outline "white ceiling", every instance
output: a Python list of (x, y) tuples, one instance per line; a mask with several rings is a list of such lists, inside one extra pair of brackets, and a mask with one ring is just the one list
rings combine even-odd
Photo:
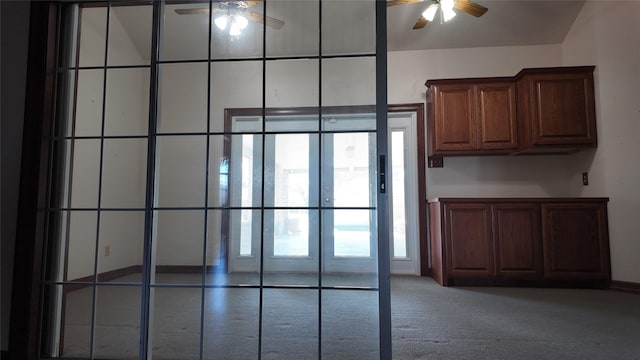
[[(388, 36), (388, 51), (503, 46), (554, 44), (561, 43), (584, 4), (583, 0), (558, 1), (538, 0), (475, 0), (489, 9), (482, 17), (477, 18), (460, 11), (454, 19), (441, 24), (438, 17), (423, 29), (413, 30), (413, 25), (430, 2), (426, 2), (393, 6), (387, 8)], [(322, 44), (323, 54), (335, 54), (373, 52), (375, 48), (375, 11), (373, 2), (361, 0), (324, 0), (322, 18), (323, 24)], [(302, 56), (317, 53), (319, 37), (318, 28), (317, 0), (268, 0), (267, 15), (284, 20), (285, 26), (279, 30), (267, 29), (267, 41), (268, 56)], [(191, 5), (168, 5), (165, 12), (164, 59), (178, 59), (201, 58), (207, 51), (207, 15), (179, 15), (174, 12), (174, 8), (203, 7), (202, 3)], [(262, 44), (262, 24), (251, 23), (238, 40), (230, 41), (216, 28), (212, 34), (214, 46), (212, 50), (216, 57), (228, 57), (260, 56)], [(116, 15), (142, 54), (148, 53), (150, 42), (150, 28), (151, 16), (150, 7), (133, 7), (127, 6), (113, 9)], [(263, 3), (249, 10), (264, 13)]]
[(393, 50), (412, 50), (479, 47), (553, 44), (561, 43), (582, 8), (584, 1), (506, 0), (473, 0), (489, 9), (484, 15), (479, 18), (457, 11), (457, 16), (447, 23), (441, 24), (438, 17), (424, 28), (416, 30), (411, 29), (427, 5), (423, 3), (401, 5), (388, 8), (388, 49)]

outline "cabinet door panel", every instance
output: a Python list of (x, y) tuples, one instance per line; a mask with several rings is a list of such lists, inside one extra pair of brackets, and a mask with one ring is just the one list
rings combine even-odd
[(596, 203), (581, 203), (579, 204), (542, 204), (543, 239), (545, 264), (545, 277), (552, 278), (575, 279), (606, 279), (610, 278), (608, 235), (606, 209), (604, 205)]
[(473, 88), (471, 85), (440, 85), (435, 88), (436, 93), (435, 106), (435, 132), (436, 151), (459, 150), (468, 150), (477, 148), (477, 129), (475, 124)]
[(539, 207), (532, 203), (520, 203), (516, 204), (494, 204), (493, 209), (493, 217), (496, 258), (496, 272), (498, 276), (509, 277), (539, 277), (542, 273), (542, 250), (540, 232)]
[(487, 277), (494, 274), (493, 242), (492, 240), (490, 204), (477, 204), (445, 204), (446, 227), (445, 232), (447, 251), (447, 267), (451, 276), (476, 277)]
[(591, 144), (596, 142), (595, 114), (592, 79), (590, 74), (579, 74), (572, 74), (540, 76), (533, 79), (534, 97), (534, 122), (533, 127), (535, 144)]
[(515, 82), (506, 82), (504, 83), (481, 84), (477, 86), (478, 96), (478, 105), (480, 128), (480, 136), (479, 147), (482, 149), (517, 149), (517, 144), (516, 123)]

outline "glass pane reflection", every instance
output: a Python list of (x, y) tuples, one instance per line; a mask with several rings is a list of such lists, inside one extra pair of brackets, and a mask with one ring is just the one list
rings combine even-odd
[(187, 360), (199, 359), (201, 319), (202, 288), (154, 288), (152, 292), (154, 306), (153, 310), (153, 326), (150, 330), (152, 334), (152, 346), (150, 350), (153, 359), (164, 359), (168, 360), (183, 359)]
[(327, 290), (322, 292), (322, 358), (359, 359), (379, 359), (378, 302), (378, 293), (374, 291)]
[(107, 286), (99, 286), (96, 291), (96, 316), (94, 348), (94, 357), (104, 359), (136, 359), (139, 353), (140, 335), (141, 292), (139, 287)]
[(78, 286), (68, 285), (64, 287), (63, 304), (62, 335), (63, 337), (60, 348), (60, 355), (69, 358), (90, 358), (93, 293), (91, 286), (84, 287)]
[(204, 329), (203, 359), (258, 359), (258, 342), (260, 293), (258, 289), (218, 288), (212, 289), (205, 289), (205, 311), (203, 315)]
[[(318, 314), (319, 310), (318, 297), (318, 290), (300, 289), (263, 289), (263, 324), (262, 359), (316, 359), (318, 355)], [(334, 357), (343, 358), (338, 353), (334, 353)]]

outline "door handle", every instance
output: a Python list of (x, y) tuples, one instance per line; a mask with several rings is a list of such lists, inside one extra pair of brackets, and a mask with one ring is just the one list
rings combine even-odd
[(385, 155), (380, 155), (379, 162), (379, 185), (380, 193), (386, 193), (386, 159)]

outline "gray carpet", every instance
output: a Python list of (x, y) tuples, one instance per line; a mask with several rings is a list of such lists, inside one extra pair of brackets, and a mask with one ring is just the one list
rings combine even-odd
[[(428, 278), (392, 276), (393, 359), (640, 359), (640, 296), (604, 290), (461, 287), (444, 288)], [(377, 293), (365, 291), (323, 291), (320, 301), (317, 290), (299, 289), (264, 289), (263, 305), (262, 359), (316, 359), (320, 340), (323, 359), (377, 359)], [(204, 322), (200, 327), (202, 290), (195, 288), (158, 288), (153, 297), (152, 352), (154, 359), (198, 359), (200, 339), (202, 332), (204, 359), (258, 359), (258, 341), (259, 289), (205, 289)], [(136, 359), (138, 355), (140, 292), (137, 287), (101, 286), (97, 292), (94, 352), (96, 359)], [(66, 304), (64, 356), (86, 359), (90, 345), (91, 290), (87, 288), (69, 293)], [(370, 278), (327, 277), (325, 284), (366, 284), (372, 282)], [(192, 275), (167, 274), (157, 280), (162, 283), (193, 283)], [(307, 277), (281, 276), (273, 281), (291, 280), (296, 283), (314, 283)], [(322, 311), (322, 327), (318, 326), (318, 303)], [(232, 278), (224, 280), (233, 283), (242, 281)]]

